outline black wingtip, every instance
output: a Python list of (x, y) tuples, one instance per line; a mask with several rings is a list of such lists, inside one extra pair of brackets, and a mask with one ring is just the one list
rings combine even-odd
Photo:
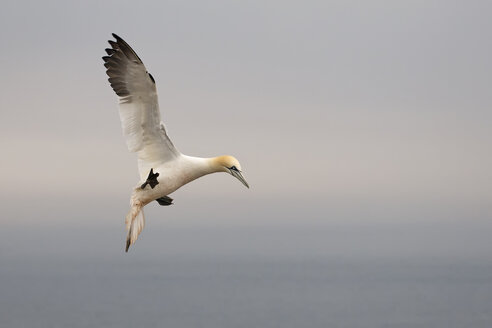
[(108, 42), (111, 46), (112, 48), (116, 50), (117, 49), (119, 49), (118, 43), (112, 40), (108, 40)]
[(126, 246), (125, 251), (127, 253), (131, 244), (130, 243), (130, 238), (128, 238), (126, 242)]
[(122, 38), (117, 35), (118, 34), (113, 33), (112, 32), (112, 36), (116, 39), (120, 39)]

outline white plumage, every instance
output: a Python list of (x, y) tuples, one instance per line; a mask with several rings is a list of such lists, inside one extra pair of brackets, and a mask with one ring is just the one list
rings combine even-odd
[(133, 191), (130, 204), (131, 208), (126, 218), (127, 236), (126, 251), (137, 239), (145, 224), (143, 206), (156, 199), (161, 205), (168, 205), (172, 204), (172, 199), (167, 196), (185, 184), (204, 175), (216, 172), (225, 172), (229, 173), (241, 181), (246, 186), (250, 188), (241, 173), (241, 167), (239, 163), (234, 157), (226, 155), (212, 158), (202, 158), (183, 155), (175, 147), (167, 135), (164, 125), (161, 120), (156, 87), (154, 79), (147, 71), (142, 61), (129, 45), (117, 35), (113, 34), (117, 42), (109, 40), (111, 48), (106, 49), (108, 56), (103, 57), (111, 86), (120, 99), (119, 110), (123, 131), (129, 151), (137, 153), (140, 181)]

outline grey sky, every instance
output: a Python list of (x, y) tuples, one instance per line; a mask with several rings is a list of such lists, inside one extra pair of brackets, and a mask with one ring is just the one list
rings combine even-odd
[[(304, 327), (491, 327), (492, 232), (492, 128), (492, 1), (267, 1), (60, 1), (2, 1), (0, 9), (0, 206), (0, 327), (71, 327)], [(172, 140), (184, 154), (206, 157), (229, 153), (239, 158), (252, 189), (248, 190), (227, 174), (214, 174), (195, 181), (172, 194), (176, 204), (165, 208), (153, 203), (145, 207), (146, 227), (130, 253), (124, 253), (125, 221), (131, 189), (138, 179), (135, 155), (128, 153), (120, 126), (116, 96), (109, 85), (101, 57), (112, 32), (119, 34), (136, 50), (157, 82), (162, 115)]]
[(224, 202), (224, 208), (250, 209), (251, 204), (283, 206), (281, 213), (308, 213), (312, 216), (327, 217), (337, 207), (348, 213), (388, 215), (409, 210), (445, 217), (490, 216), (491, 175), (492, 63), (490, 3), (483, 1), (208, 1), (204, 2), (162, 1), (149, 2), (117, 1), (71, 3), (63, 1), (23, 2), (3, 1), (0, 16), (0, 31), (2, 72), (0, 106), (2, 202), (8, 205), (24, 200), (42, 204), (80, 199), (89, 204), (101, 196), (119, 201), (124, 215), (130, 190), (137, 178), (135, 157), (127, 152), (120, 128), (116, 98), (106, 80), (102, 59), (111, 31), (120, 35), (132, 45), (157, 81), (161, 110), (171, 138), (182, 152), (195, 156), (235, 155), (240, 160), (252, 189), (248, 191), (227, 175), (209, 176), (176, 192), (176, 202), (184, 207), (199, 199)]

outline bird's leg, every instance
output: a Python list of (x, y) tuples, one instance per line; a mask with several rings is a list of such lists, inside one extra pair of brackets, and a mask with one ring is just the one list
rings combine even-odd
[(147, 185), (147, 184), (151, 186), (152, 190), (159, 182), (157, 180), (158, 175), (159, 177), (159, 173), (158, 172), (154, 173), (153, 170), (153, 168), (151, 168), (147, 179), (145, 183), (141, 185), (141, 189), (144, 189)]

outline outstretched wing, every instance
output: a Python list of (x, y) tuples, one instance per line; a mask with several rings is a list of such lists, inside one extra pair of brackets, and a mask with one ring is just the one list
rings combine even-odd
[(103, 57), (111, 86), (120, 99), (119, 110), (123, 130), (129, 151), (138, 153), (138, 161), (141, 178), (145, 179), (150, 168), (158, 166), (165, 162), (173, 160), (180, 154), (169, 138), (161, 121), (155, 82), (151, 74), (147, 72), (143, 63), (136, 53), (125, 41), (115, 34), (112, 34), (116, 41), (109, 41), (111, 48), (106, 49), (108, 56)]

